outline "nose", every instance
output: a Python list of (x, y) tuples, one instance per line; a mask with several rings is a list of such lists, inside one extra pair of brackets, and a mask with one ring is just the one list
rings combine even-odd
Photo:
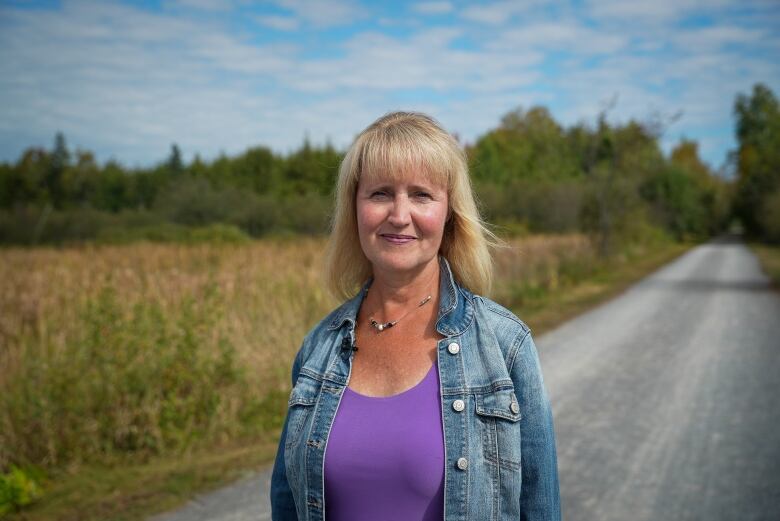
[(388, 217), (388, 222), (395, 227), (400, 228), (407, 226), (410, 222), (410, 203), (408, 199), (405, 195), (398, 194), (394, 197), (392, 209)]

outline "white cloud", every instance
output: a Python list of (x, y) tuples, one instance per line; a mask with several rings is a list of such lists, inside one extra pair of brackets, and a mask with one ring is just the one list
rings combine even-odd
[(275, 3), (279, 6), (293, 13), (297, 18), (315, 26), (321, 27), (343, 25), (348, 24), (365, 16), (366, 13), (364, 8), (355, 2), (348, 0), (276, 0)]
[(719, 26), (691, 29), (680, 33), (673, 38), (673, 41), (683, 49), (690, 51), (705, 51), (718, 49), (725, 45), (732, 44), (744, 44), (765, 41), (770, 35), (759, 29), (750, 29), (734, 26), (727, 26)]
[(721, 8), (735, 2), (728, 0), (655, 0), (651, 1), (643, 0), (591, 0), (586, 7), (589, 14), (601, 19), (620, 19), (633, 24), (668, 22), (674, 21), (696, 10)]
[(225, 77), (222, 71), (237, 71), (257, 77), (269, 77), (290, 66), (284, 57), (290, 50), (281, 46), (258, 48), (243, 44), (206, 22), (188, 22), (113, 4), (82, 6), (67, 3), (61, 13), (13, 13), (12, 28), (0, 37), (1, 46), (7, 50), (9, 59), (0, 61), (3, 78), (24, 78), (18, 82), (0, 81), (0, 93), (4, 104), (24, 108), (8, 115), (12, 126), (31, 128), (46, 136), (62, 129), (74, 141), (118, 152), (127, 150), (135, 158), (163, 157), (170, 142), (176, 141), (207, 153), (217, 153), (216, 146), (232, 149), (255, 141), (248, 129), (257, 127), (258, 106), (268, 113), (278, 110), (273, 100), (262, 98), (263, 105), (258, 105), (258, 97), (249, 82)]
[(532, 48), (538, 48), (548, 50), (564, 50), (568, 52), (580, 54), (615, 53), (628, 44), (628, 38), (618, 34), (609, 34), (570, 22), (557, 22), (555, 23), (536, 23), (509, 29), (496, 34), (494, 40), (488, 43), (491, 48), (512, 49), (522, 50)]
[(256, 16), (255, 20), (262, 25), (274, 29), (284, 31), (292, 31), (298, 29), (300, 24), (298, 19), (288, 16), (267, 15), (265, 16)]
[(434, 98), (426, 103), (402, 102), (399, 107), (398, 92), (465, 90), (484, 98), (531, 83), (539, 77), (531, 68), (542, 57), (537, 53), (491, 50), (455, 50), (451, 46), (463, 33), (462, 29), (446, 28), (419, 31), (409, 37), (392, 37), (379, 33), (360, 33), (344, 42), (342, 56), (325, 59), (301, 59), (299, 48), (291, 44), (260, 45), (243, 42), (238, 35), (210, 20), (179, 18), (116, 4), (67, 2), (61, 12), (30, 13), (15, 10), (8, 19), (11, 30), (0, 35), (0, 47), (6, 50), (0, 63), (0, 96), (13, 110), (5, 111), (3, 128), (8, 132), (22, 126), (47, 137), (62, 129), (71, 141), (140, 161), (165, 157), (170, 143), (176, 140), (184, 151), (197, 151), (204, 157), (212, 157), (221, 150), (234, 154), (257, 142), (283, 150), (299, 144), (307, 128), (315, 139), (329, 135), (340, 146), (346, 145), (361, 126), (387, 110), (422, 106), (434, 110), (445, 101)]
[(435, 15), (438, 14), (446, 14), (454, 11), (451, 2), (445, 1), (431, 1), (429, 2), (418, 2), (413, 4), (412, 9), (416, 12), (423, 14)]
[[(668, 114), (682, 108), (686, 114), (672, 129), (696, 139), (707, 129), (730, 129), (731, 106), (736, 92), (747, 92), (757, 80), (780, 90), (780, 75), (772, 49), (780, 49), (780, 42), (768, 26), (731, 17), (708, 27), (680, 32), (670, 24), (651, 27), (613, 16), (605, 23), (566, 12), (563, 16), (526, 11), (534, 6), (505, 3), (488, 4), (481, 24), (468, 22), (468, 12), (453, 26), (424, 26), (425, 17), (392, 18), (394, 27), (350, 25), (336, 41), (322, 39), (317, 28), (355, 21), (366, 13), (353, 3), (295, 2), (288, 0), (271, 14), (244, 13), (248, 20), (284, 31), (297, 31), (294, 35), (273, 34), (268, 43), (257, 43), (269, 32), (251, 25), (238, 31), (220, 17), (172, 10), (154, 11), (111, 2), (67, 1), (59, 9), (26, 10), (0, 6), (0, 99), (4, 107), (0, 125), (0, 145), (7, 156), (8, 143), (47, 144), (58, 129), (64, 131), (70, 142), (120, 159), (147, 163), (164, 158), (173, 140), (186, 152), (198, 152), (207, 159), (222, 151), (233, 154), (260, 143), (285, 151), (298, 146), (307, 130), (316, 143), (330, 137), (337, 146), (345, 146), (361, 128), (386, 111), (405, 108), (428, 111), (468, 141), (497, 124), (503, 114), (520, 105), (545, 104), (564, 125), (582, 118), (592, 121), (606, 100), (616, 93), (620, 96), (612, 116), (617, 120), (648, 117), (656, 109)], [(711, 137), (701, 148), (717, 157), (718, 141)], [(686, 0), (681, 12), (702, 10)], [(308, 54), (321, 42), (323, 52)], [(481, 25), (512, 20), (510, 25)]]
[(169, 7), (176, 7), (181, 8), (215, 12), (231, 10), (233, 6), (231, 0), (168, 0), (163, 4)]
[(535, 78), (528, 68), (540, 60), (539, 53), (504, 51), (468, 51), (452, 49), (449, 44), (461, 34), (457, 29), (436, 29), (416, 34), (407, 39), (394, 38), (380, 33), (362, 33), (349, 40), (344, 46), (347, 52), (343, 58), (299, 62), (292, 76), (285, 80), (296, 89), (327, 92), (343, 88), (358, 89), (376, 89), (386, 91), (401, 89), (429, 89), (447, 92), (455, 88), (476, 91), (494, 91), (526, 84)]
[(509, 0), (485, 4), (472, 4), (461, 12), (461, 16), (465, 19), (472, 21), (486, 24), (497, 25), (504, 24), (516, 15), (527, 12), (541, 2), (531, 0), (523, 2)]

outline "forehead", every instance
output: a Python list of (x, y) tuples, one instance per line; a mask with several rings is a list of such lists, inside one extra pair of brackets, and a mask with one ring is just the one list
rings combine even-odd
[(358, 184), (374, 184), (378, 182), (397, 184), (424, 184), (428, 186), (448, 189), (450, 185), (451, 160), (445, 149), (428, 136), (413, 132), (402, 132), (403, 129), (389, 129), (393, 131), (371, 133), (363, 144), (359, 153)]
[(426, 171), (422, 170), (413, 170), (400, 171), (362, 172), (357, 182), (361, 186), (391, 185), (396, 186), (416, 186), (429, 187), (433, 189), (437, 189), (446, 190), (446, 180), (441, 179), (441, 176), (433, 175)]
[(419, 185), (434, 188), (440, 188), (446, 191), (449, 186), (449, 176), (446, 170), (436, 158), (423, 158), (421, 154), (417, 154), (407, 149), (406, 153), (397, 154), (383, 154), (383, 157), (364, 157), (358, 176), (358, 184), (363, 186), (380, 184), (403, 185)]

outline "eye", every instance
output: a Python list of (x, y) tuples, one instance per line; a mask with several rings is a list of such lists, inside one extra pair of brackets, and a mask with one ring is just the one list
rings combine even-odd
[(414, 193), (414, 195), (419, 198), (422, 198), (433, 199), (432, 195), (430, 193), (423, 191), (419, 191)]
[(375, 198), (384, 198), (388, 195), (386, 191), (378, 190), (376, 191), (375, 191), (370, 194), (370, 198), (374, 199)]

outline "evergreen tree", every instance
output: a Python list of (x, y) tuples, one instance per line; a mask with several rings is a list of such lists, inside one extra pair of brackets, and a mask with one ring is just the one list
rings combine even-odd
[(167, 166), (172, 175), (177, 175), (181, 174), (184, 170), (180, 149), (176, 143), (171, 144), (171, 151), (167, 162)]
[(70, 154), (67, 148), (65, 138), (62, 132), (57, 132), (55, 139), (55, 143), (48, 172), (45, 182), (50, 202), (56, 208), (60, 208), (63, 203), (64, 190), (63, 183), (63, 174), (70, 164)]

